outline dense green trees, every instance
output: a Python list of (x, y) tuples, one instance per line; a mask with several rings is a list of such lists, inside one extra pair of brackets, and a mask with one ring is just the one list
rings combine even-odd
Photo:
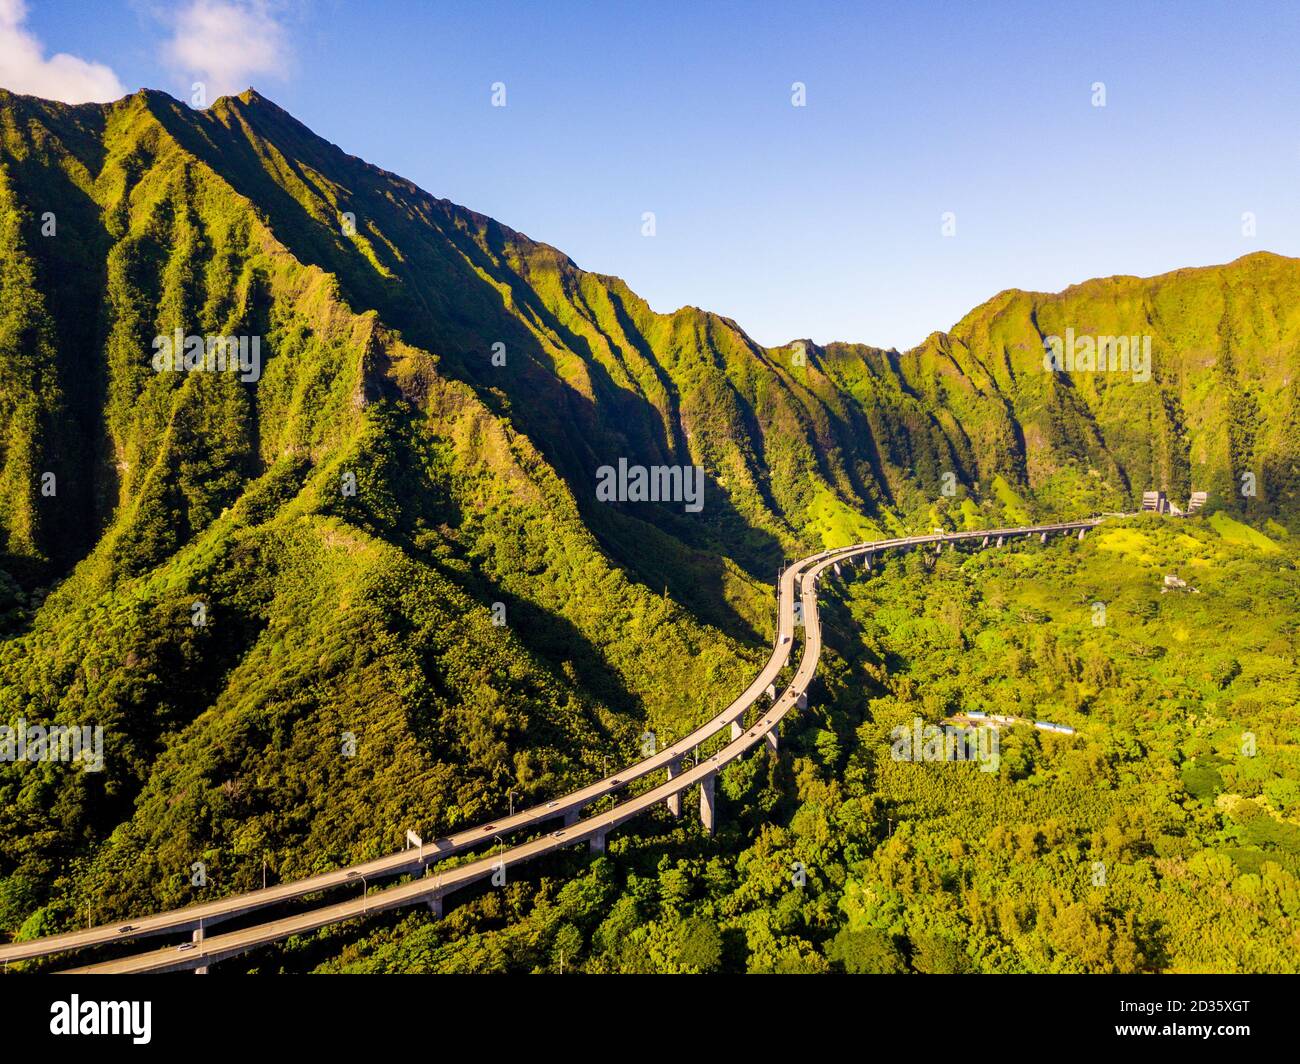
[[(398, 916), (385, 932), (339, 928), (280, 961), (294, 968), (403, 970), (412, 963), (408, 941), (442, 943), (422, 961), (432, 970), (458, 970), (470, 940), (509, 970), (533, 970), (539, 962), (518, 943), (541, 941), (553, 971), (555, 943), (564, 942), (566, 971), (995, 972), (1296, 971), (1294, 940), (1300, 921), (1300, 841), (1297, 837), (1297, 611), (1300, 577), (1292, 547), (1275, 552), (1233, 544), (1204, 522), (1146, 518), (1099, 530), (1083, 542), (944, 557), (931, 568), (915, 555), (891, 560), (885, 573), (823, 594), (829, 649), (814, 708), (787, 730), (780, 760), (762, 753), (724, 773), (721, 834), (710, 843), (691, 825), (661, 817), (613, 837), (609, 856), (590, 864), (579, 854), (538, 867), (524, 887), (531, 900), (510, 914), (502, 909), (508, 890), (466, 898), (441, 922)], [(1053, 735), (1022, 726), (1003, 729), (995, 773), (969, 762), (895, 762), (889, 742), (893, 725), (972, 709), (1070, 724), (1075, 735)], [(599, 922), (575, 952), (583, 919), (558, 913), (548, 899), (589, 892), (600, 883)], [(1195, 572), (1197, 592), (1159, 593), (1165, 571)], [(1091, 606), (1101, 594), (1109, 604), (1102, 627)], [(966, 649), (951, 653), (957, 619)], [(1252, 588), (1250, 614), (1243, 614), (1243, 586)]]

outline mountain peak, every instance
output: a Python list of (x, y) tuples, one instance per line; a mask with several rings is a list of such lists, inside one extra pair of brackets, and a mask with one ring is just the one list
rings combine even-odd
[(247, 109), (262, 110), (292, 118), (291, 113), (251, 86), (237, 94), (223, 96), (218, 102), (224, 101), (228, 104), (241, 106)]

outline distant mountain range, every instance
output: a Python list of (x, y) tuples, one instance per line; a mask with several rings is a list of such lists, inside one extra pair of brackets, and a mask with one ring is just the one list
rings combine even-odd
[[(644, 730), (676, 735), (740, 689), (771, 628), (771, 584), (782, 559), (816, 548), (939, 523), (961, 528), (1132, 507), (1146, 488), (1211, 491), (1211, 504), (1300, 531), (1300, 261), (1261, 252), (1222, 266), (1090, 281), (1054, 295), (1005, 291), (907, 353), (847, 343), (762, 348), (735, 321), (691, 307), (659, 315), (617, 278), (583, 271), (562, 253), (345, 153), (251, 90), (198, 111), (148, 90), (111, 104), (71, 106), (0, 92), (0, 674), (0, 716), (104, 725), (107, 769), (82, 775), (52, 766), (0, 768), (0, 929), (56, 927), (79, 904), (124, 913), (253, 884), (264, 852), (282, 854), (281, 876), (390, 849), (406, 826), (443, 830), (578, 778), (592, 763), (631, 754)], [(611, 468), (700, 468), (702, 507), (598, 494)], [(214, 886), (192, 884), (200, 854)]]

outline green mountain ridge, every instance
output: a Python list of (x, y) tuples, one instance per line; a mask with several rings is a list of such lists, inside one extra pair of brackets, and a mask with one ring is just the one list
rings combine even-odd
[[(1212, 490), (1216, 506), (1300, 530), (1299, 261), (1260, 253), (1221, 267), (1086, 282), (1056, 295), (1005, 291), (908, 353), (842, 343), (762, 348), (733, 320), (692, 307), (659, 315), (617, 278), (581, 270), (563, 253), (342, 152), (252, 90), (197, 112), (154, 90), (105, 105), (65, 105), (0, 92), (0, 720), (102, 723), (108, 769), (95, 775), (46, 764), (0, 768), (0, 928), (36, 934), (85, 909), (118, 915), (255, 885), (267, 852), (283, 878), (390, 850), (408, 826), (436, 834), (587, 778), (603, 761), (634, 757), (644, 730), (675, 738), (741, 690), (771, 636), (771, 581), (783, 557), (936, 522), (965, 527), (1129, 507), (1146, 487)], [(1065, 332), (1152, 336), (1152, 380), (1043, 372), (1043, 337)], [(229, 373), (155, 373), (152, 340), (179, 328), (186, 334), (261, 337), (261, 379), (246, 383)], [(596, 501), (597, 469), (619, 462), (703, 467), (705, 508)], [(1241, 472), (1257, 474), (1258, 495), (1237, 492)], [(192, 886), (193, 862), (203, 861), (211, 885)]]

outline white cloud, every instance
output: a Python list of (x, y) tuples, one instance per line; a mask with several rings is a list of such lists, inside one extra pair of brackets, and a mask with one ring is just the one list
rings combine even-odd
[(14, 92), (74, 103), (111, 101), (124, 96), (127, 90), (110, 67), (63, 53), (45, 57), (43, 43), (24, 27), (28, 11), (23, 0), (0, 0), (0, 85)]
[(290, 62), (290, 51), (284, 28), (265, 0), (191, 0), (188, 6), (173, 17), (173, 34), (165, 45), (165, 56), (170, 65), (186, 78), (187, 87), (194, 82), (204, 83), (207, 103), (220, 96), (239, 92), (248, 87), (256, 76), (283, 77)]

